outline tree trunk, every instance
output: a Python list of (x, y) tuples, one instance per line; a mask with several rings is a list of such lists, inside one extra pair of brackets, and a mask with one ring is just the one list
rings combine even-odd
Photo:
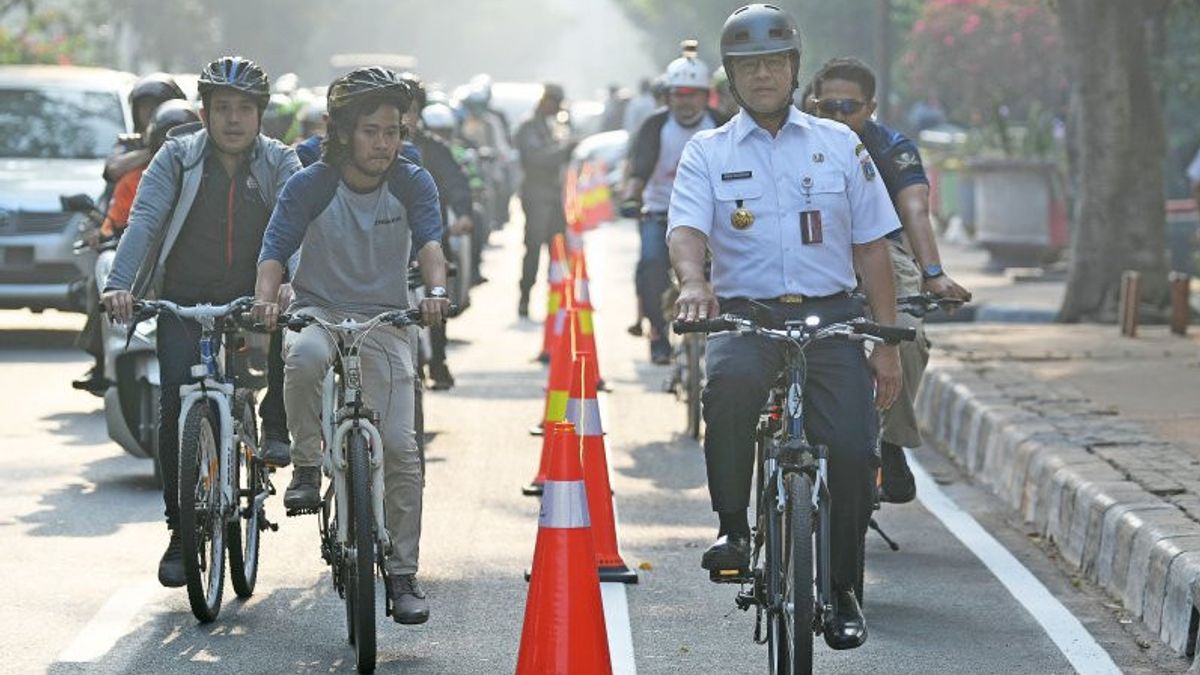
[(1122, 271), (1135, 270), (1142, 272), (1142, 301), (1154, 315), (1168, 303), (1163, 159), (1166, 151), (1165, 122), (1146, 29), (1160, 3), (1127, 2), (1123, 0), (1056, 0), (1055, 5), (1070, 67), (1071, 85), (1072, 184), (1076, 190), (1072, 219), (1071, 259), (1066, 294), (1058, 319), (1066, 322), (1115, 320)]

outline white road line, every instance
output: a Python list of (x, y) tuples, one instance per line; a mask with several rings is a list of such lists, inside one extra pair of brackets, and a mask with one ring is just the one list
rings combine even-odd
[(930, 476), (910, 454), (909, 465), (914, 475), (920, 502), (961, 542), (978, 558), (1040, 625), (1077, 672), (1087, 675), (1118, 675), (1122, 672), (1072, 613), (1063, 606), (1035, 576), (1030, 572), (968, 513), (961, 509), (941, 490)]
[(628, 606), (626, 584), (617, 582), (602, 582), (600, 585), (604, 609), (606, 626), (613, 675), (636, 675), (636, 670)]
[(75, 638), (58, 656), (58, 661), (76, 663), (97, 661), (108, 653), (116, 643), (132, 629), (132, 623), (142, 608), (154, 598), (162, 589), (157, 583), (147, 582), (120, 589), (110, 597), (78, 634)]

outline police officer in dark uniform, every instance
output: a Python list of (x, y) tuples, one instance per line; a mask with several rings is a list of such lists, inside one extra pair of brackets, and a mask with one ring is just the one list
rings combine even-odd
[[(802, 113), (792, 106), (800, 60), (800, 36), (792, 18), (774, 6), (757, 4), (737, 9), (724, 24), (720, 48), (732, 91), (743, 110), (722, 128), (698, 132), (687, 144), (677, 171), (669, 212), (668, 240), (672, 263), (681, 284), (677, 318), (690, 321), (725, 312), (747, 315), (759, 304), (770, 310), (758, 320), (779, 323), (816, 314), (829, 323), (863, 316), (863, 306), (851, 294), (860, 270), (874, 318), (885, 325), (895, 323), (893, 273), (884, 235), (900, 226), (873, 163), (849, 128)], [(868, 360), (861, 343), (829, 338), (807, 349), (806, 436), (830, 448), (830, 488), (833, 495), (832, 574), (835, 608), (824, 637), (834, 649), (856, 648), (866, 640), (866, 624), (853, 589), (860, 546), (869, 522), (872, 506), (878, 409), (890, 406), (900, 390), (901, 371), (896, 347), (877, 345)], [(703, 554), (702, 568), (714, 570), (749, 567), (750, 540), (747, 514), (753, 468), (754, 430), (765, 395), (784, 364), (783, 347), (760, 336), (725, 332), (709, 338), (707, 348), (707, 383), (703, 398), (706, 431), (705, 450), (710, 494), (721, 525), (716, 543)], [(705, 248), (712, 252), (712, 282), (705, 279)]]
[[(899, 295), (908, 296), (923, 293), (965, 301), (972, 295), (947, 275), (943, 268), (929, 213), (929, 184), (917, 145), (902, 134), (870, 119), (876, 108), (874, 72), (855, 58), (840, 58), (826, 62), (811, 85), (817, 115), (844, 123), (856, 133), (875, 163), (903, 227), (886, 235), (895, 273), (895, 284)], [(914, 409), (915, 398), (929, 355), (929, 347), (919, 319), (901, 314), (900, 325), (917, 328), (918, 339), (900, 344), (903, 388), (897, 403), (883, 413), (880, 450), (883, 476), (879, 498), (885, 502), (906, 503), (915, 497), (916, 487), (903, 450), (921, 445), (921, 436)]]

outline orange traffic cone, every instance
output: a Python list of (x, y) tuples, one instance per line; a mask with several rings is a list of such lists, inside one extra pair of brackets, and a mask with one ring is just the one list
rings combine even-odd
[[(567, 310), (575, 306), (573, 292), (574, 284), (568, 280), (561, 285), (561, 299), (558, 305), (558, 309), (553, 317), (548, 317), (547, 324), (552, 328), (552, 336), (549, 349), (552, 356), (555, 352), (556, 346), (566, 333), (570, 327)], [(544, 436), (545, 416), (529, 429), (529, 434), (533, 436)], [(566, 378), (564, 387), (569, 387), (569, 377)], [(573, 359), (573, 350), (567, 358)], [(548, 385), (546, 389), (548, 395), (551, 389)], [(551, 371), (550, 378), (554, 377)], [(547, 359), (547, 363), (553, 360)]]
[[(569, 397), (571, 364), (575, 348), (576, 336), (577, 310), (562, 308), (559, 312), (557, 324), (561, 327), (561, 334), (554, 343), (554, 351), (550, 364), (543, 418), (543, 431), (555, 422), (563, 421), (566, 411), (566, 405)], [(553, 447), (551, 435), (543, 432), (541, 457), (538, 471), (534, 479), (521, 490), (525, 496), (536, 496), (542, 494), (542, 486), (546, 479)], [(568, 288), (567, 294), (569, 299), (570, 292)]]
[(557, 233), (552, 240), (550, 248), (550, 260), (548, 274), (549, 289), (547, 311), (544, 325), (542, 350), (536, 359), (544, 364), (549, 361), (553, 347), (554, 329), (554, 322), (562, 305), (563, 295), (563, 290), (569, 276), (569, 270), (566, 266), (567, 257), (564, 236)]
[(539, 526), (516, 670), (517, 675), (611, 675), (612, 669), (599, 582), (594, 562), (595, 555), (589, 528), (588, 505), (578, 451), (578, 439), (571, 424), (559, 422), (552, 425), (551, 435), (558, 439), (551, 461), (539, 518)]
[(577, 350), (590, 352), (594, 358), (589, 360), (590, 379), (601, 392), (607, 390), (604, 380), (600, 373), (598, 366), (598, 354), (594, 332), (594, 324), (593, 320), (594, 308), (590, 301), (589, 281), (585, 257), (581, 250), (573, 261), (572, 272), (573, 282), (570, 286), (573, 292), (573, 306), (579, 310), (580, 330)]
[(594, 546), (596, 551), (596, 563), (601, 581), (609, 582), (638, 583), (637, 574), (626, 565), (618, 551), (612, 495), (609, 479), (603, 428), (600, 418), (596, 386), (588, 362), (593, 360), (591, 354), (582, 350), (577, 353), (572, 369), (572, 383), (564, 420), (574, 425), (582, 440), (582, 458)]

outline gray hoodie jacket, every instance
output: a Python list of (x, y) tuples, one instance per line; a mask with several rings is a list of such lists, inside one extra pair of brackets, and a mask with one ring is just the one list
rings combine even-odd
[[(200, 123), (175, 128), (145, 171), (140, 182), (126, 230), (123, 234), (104, 290), (129, 290), (138, 298), (161, 291), (164, 265), (193, 204), (203, 173), (203, 165), (209, 151), (208, 133)], [(265, 203), (272, 209), (285, 182), (302, 167), (293, 149), (280, 142), (260, 134), (251, 150), (250, 173), (257, 183)]]

